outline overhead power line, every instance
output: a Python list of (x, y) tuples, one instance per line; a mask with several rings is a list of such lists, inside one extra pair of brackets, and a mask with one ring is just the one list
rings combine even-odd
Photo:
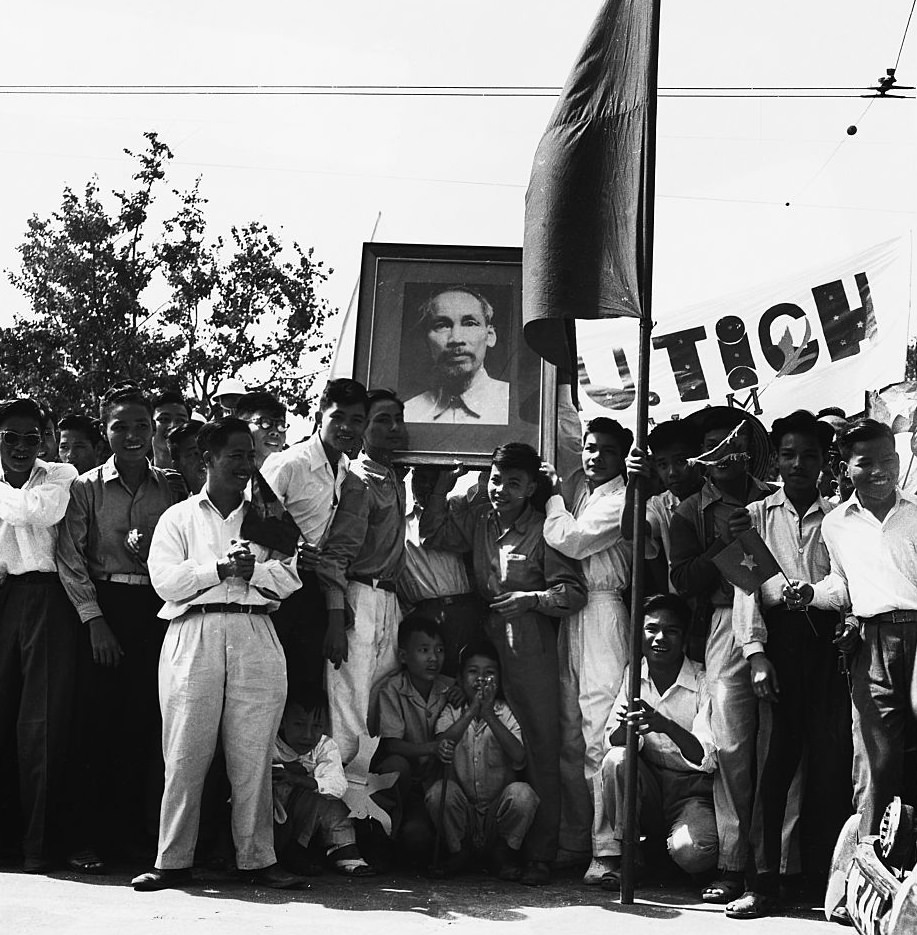
[[(45, 85), (0, 85), (0, 95), (92, 96), (304, 96), (508, 98), (554, 98), (561, 92), (559, 87), (526, 85), (520, 86), (350, 85), (215, 84), (211, 85), (186, 84), (51, 84)], [(866, 88), (856, 87), (809, 87), (736, 86), (732, 87), (661, 87), (657, 95), (663, 98), (808, 99), (853, 98), (862, 95)]]

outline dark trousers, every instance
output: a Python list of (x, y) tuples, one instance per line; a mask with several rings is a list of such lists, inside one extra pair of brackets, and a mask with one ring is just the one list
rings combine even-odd
[(852, 810), (852, 760), (851, 707), (846, 677), (838, 669), (838, 652), (833, 643), (838, 616), (835, 612), (808, 609), (815, 633), (803, 613), (774, 608), (764, 613), (768, 632), (766, 654), (776, 669), (780, 700), (772, 706), (772, 730), (759, 778), (752, 832), (761, 842), (763, 881), (775, 880), (780, 868), (783, 825), (789, 791), (804, 752), (808, 755), (800, 815), (800, 851), (803, 873), (816, 879), (827, 875), (835, 842), (842, 827)]
[(852, 664), (852, 699), (860, 722), (854, 738), (859, 768), (865, 772), (857, 780), (859, 799), (856, 806), (861, 815), (860, 836), (878, 833), (883, 812), (893, 797), (906, 793), (905, 756), (917, 738), (917, 723), (912, 705), (911, 693), (917, 647), (917, 623), (867, 623), (863, 627), (863, 640)]
[(559, 678), (556, 631), (551, 620), (540, 614), (528, 613), (508, 621), (491, 614), (486, 626), (486, 636), (494, 643), (500, 658), (504, 694), (522, 730), (527, 754), (524, 776), (541, 801), (525, 842), (525, 852), (528, 860), (553, 862), (557, 853), (560, 818), (560, 773)]
[(18, 762), (18, 781), (22, 820), (22, 849), (27, 860), (44, 861), (51, 856), (67, 780), (66, 764), (74, 697), (76, 644), (78, 620), (56, 573), (33, 572), (8, 578), (0, 590), (0, 763)]
[(156, 617), (163, 603), (151, 586), (96, 582), (98, 603), (123, 652), (120, 664), (112, 669), (93, 663), (88, 627), (83, 627), (79, 651), (73, 787), (74, 792), (72, 837), (75, 847), (91, 846), (117, 850), (155, 842), (163, 784), (162, 731), (158, 689), (158, 662), (167, 622)]
[(324, 595), (314, 572), (308, 572), (301, 575), (302, 587), (285, 599), (271, 617), (286, 658), (288, 682), (289, 687), (302, 686), (323, 687), (325, 671), (323, 645), (327, 627), (327, 613)]
[(419, 602), (403, 622), (412, 619), (415, 615), (436, 621), (443, 638), (444, 648), (443, 674), (453, 677), (459, 676), (459, 658), (463, 647), (483, 637), (483, 625), (488, 613), (483, 602), (476, 594), (468, 593), (439, 598), (426, 599)]

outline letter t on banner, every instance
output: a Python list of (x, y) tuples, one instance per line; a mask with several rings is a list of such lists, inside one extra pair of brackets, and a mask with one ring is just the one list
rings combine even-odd
[[(637, 393), (636, 445), (645, 451), (647, 434), (655, 180), (655, 142), (660, 0), (606, 0), (569, 76), (537, 150), (526, 198), (523, 256), (523, 315), (525, 339), (543, 358), (574, 374), (578, 371), (572, 320), (629, 317), (640, 320), (640, 344)], [(632, 602), (633, 637), (629, 676), (631, 711), (640, 692), (643, 574), (646, 491), (641, 481), (634, 499)], [(627, 733), (627, 777), (621, 902), (633, 903), (636, 820), (637, 738), (632, 726)]]

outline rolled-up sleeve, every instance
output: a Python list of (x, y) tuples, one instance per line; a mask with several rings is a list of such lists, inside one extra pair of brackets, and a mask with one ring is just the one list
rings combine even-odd
[(576, 612), (586, 604), (588, 593), (584, 577), (578, 560), (569, 557), (546, 545), (544, 551), (544, 577), (548, 586), (546, 590), (536, 591), (538, 611), (548, 616), (559, 617), (566, 617)]
[(272, 558), (262, 561), (257, 561), (249, 584), (263, 595), (273, 600), (281, 601), (297, 590), (301, 585), (296, 568), (296, 555), (284, 559)]
[(341, 755), (336, 743), (331, 738), (323, 737), (319, 747), (316, 751), (316, 759), (313, 778), (315, 779), (318, 793), (329, 798), (342, 799), (347, 789), (348, 785), (343, 768)]
[(14, 526), (30, 525), (44, 527), (56, 525), (64, 516), (70, 499), (70, 488), (77, 475), (77, 470), (70, 464), (48, 464), (44, 469), (44, 475), (40, 483), (31, 487), (15, 488), (4, 482), (0, 484), (0, 519)]
[(621, 539), (621, 501), (605, 497), (594, 503), (578, 519), (567, 510), (561, 495), (553, 495), (548, 499), (544, 529), (545, 542), (551, 547), (572, 559), (581, 559), (607, 549)]

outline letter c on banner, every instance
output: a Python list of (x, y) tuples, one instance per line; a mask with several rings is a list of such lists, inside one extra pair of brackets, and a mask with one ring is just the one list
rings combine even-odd
[[(758, 330), (759, 340), (762, 352), (768, 364), (776, 371), (780, 372), (792, 356), (801, 350), (796, 361), (781, 375), (790, 375), (804, 373), (812, 369), (818, 358), (819, 348), (816, 340), (811, 340), (801, 349), (794, 345), (788, 327), (775, 345), (773, 341), (771, 329), (775, 320), (782, 316), (786, 316), (795, 320), (806, 320), (806, 315), (803, 309), (796, 305), (787, 303), (780, 303), (769, 308), (761, 317)], [(807, 322), (807, 333), (811, 333), (811, 328)]]

